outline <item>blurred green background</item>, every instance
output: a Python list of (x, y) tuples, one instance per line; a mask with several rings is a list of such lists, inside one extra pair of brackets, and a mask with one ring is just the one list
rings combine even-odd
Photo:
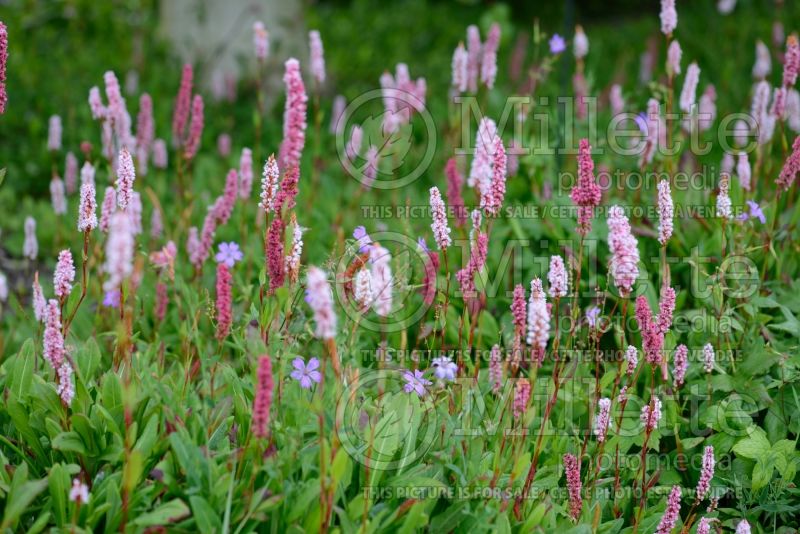
[[(169, 138), (172, 108), (179, 81), (182, 60), (173, 53), (159, 25), (160, 2), (153, 0), (75, 0), (53, 1), (15, 0), (0, 3), (0, 18), (7, 24), (10, 41), (7, 84), (9, 97), (8, 112), (0, 118), (0, 168), (7, 167), (7, 176), (0, 192), (0, 206), (5, 210), (19, 205), (20, 197), (47, 198), (52, 160), (46, 149), (48, 116), (61, 114), (64, 127), (64, 150), (55, 163), (63, 173), (63, 154), (69, 149), (77, 154), (83, 139), (99, 146), (100, 126), (91, 119), (87, 101), (89, 87), (102, 84), (103, 71), (114, 70), (124, 86), (127, 72), (138, 73), (138, 91), (153, 95), (157, 137)], [(509, 59), (518, 39), (532, 36), (535, 20), (543, 33), (557, 32), (570, 39), (575, 22), (583, 24), (592, 43), (586, 67), (595, 95), (605, 91), (613, 80), (622, 83), (628, 96), (643, 105), (650, 93), (637, 82), (641, 55), (648, 46), (648, 39), (658, 36), (658, 1), (620, 1), (502, 2), (411, 0), (380, 2), (364, 0), (303, 3), (301, 26), (320, 29), (324, 43), (328, 75), (326, 109), (335, 93), (351, 97), (377, 87), (380, 74), (401, 61), (409, 64), (412, 75), (428, 78), (428, 102), (434, 114), (444, 113), (445, 95), (449, 85), (452, 50), (465, 36), (466, 25), (478, 23), (484, 32), (493, 21), (500, 22), (503, 28), (498, 85), (504, 94), (514, 94), (508, 80)], [(719, 16), (715, 0), (677, 2), (680, 20), (676, 34), (684, 50), (684, 64), (696, 59), (703, 72), (700, 90), (711, 79), (717, 86), (719, 112), (748, 109), (755, 39), (772, 43), (772, 21), (782, 19), (787, 34), (800, 25), (800, 5), (762, 0), (739, 0), (732, 15)], [(235, 153), (252, 139), (255, 92), (252, 78), (239, 79), (236, 103), (216, 103), (206, 95), (206, 126), (203, 145), (205, 151), (214, 150), (216, 137), (222, 131), (232, 132)], [(279, 143), (282, 94), (276, 94), (264, 137), (270, 151)], [(570, 92), (571, 58), (563, 58), (551, 83), (558, 83), (563, 94)], [(127, 95), (128, 107), (135, 121), (139, 94)], [(773, 82), (780, 78), (780, 70), (773, 60)], [(201, 76), (204, 67), (202, 58), (194, 65)], [(709, 47), (708, 30), (718, 35)], [(663, 47), (662, 40), (655, 40), (656, 47)]]

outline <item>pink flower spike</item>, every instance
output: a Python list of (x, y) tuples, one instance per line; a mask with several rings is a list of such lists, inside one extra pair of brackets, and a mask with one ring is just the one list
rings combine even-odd
[(42, 288), (39, 282), (38, 276), (38, 272), (35, 273), (32, 289), (32, 306), (34, 311), (34, 315), (37, 321), (44, 323), (46, 319), (47, 309), (47, 303), (44, 297)]
[(680, 486), (673, 486), (673, 487), (668, 498), (666, 509), (656, 530), (656, 534), (670, 534), (674, 528), (679, 518), (680, 509), (681, 491)]
[(551, 256), (550, 263), (550, 267), (548, 273), (548, 280), (550, 285), (549, 294), (552, 298), (558, 298), (566, 296), (568, 291), (568, 276), (563, 259), (559, 256)]
[(455, 215), (456, 226), (462, 226), (466, 223), (467, 217), (467, 212), (462, 195), (463, 182), (463, 178), (457, 168), (457, 163), (455, 158), (450, 158), (445, 167), (445, 173), (447, 181), (447, 201)]
[(49, 120), (48, 137), (48, 142), (47, 146), (49, 151), (57, 151), (61, 150), (62, 142), (62, 122), (60, 116), (56, 115), (52, 115)]
[(149, 158), (155, 134), (152, 99), (149, 94), (144, 93), (140, 96), (139, 105), (139, 112), (137, 116), (136, 139), (136, 151), (138, 167), (141, 175), (146, 175), (148, 166)]
[(231, 147), (232, 141), (230, 135), (226, 133), (221, 133), (217, 138), (217, 150), (220, 156), (224, 158), (229, 158), (231, 151)]
[(319, 31), (313, 29), (309, 34), (310, 64), (310, 69), (312, 76), (316, 82), (318, 88), (324, 84), (326, 76), (323, 44), (321, 38)]
[(274, 155), (270, 155), (264, 166), (261, 183), (260, 206), (266, 213), (272, 213), (276, 208), (275, 202), (278, 191), (279, 179), (279, 170)]
[(116, 192), (118, 205), (122, 211), (127, 210), (131, 202), (133, 190), (133, 186), (135, 179), (135, 171), (133, 161), (130, 152), (124, 148), (119, 152), (119, 159), (117, 169)]
[(636, 239), (632, 234), (628, 219), (620, 207), (615, 205), (610, 208), (608, 217), (609, 237), (609, 245), (612, 255), (609, 271), (617, 288), (623, 296), (629, 295), (638, 276), (639, 272), (638, 268), (639, 258), (638, 245)]
[(64, 181), (56, 176), (51, 180), (50, 187), (51, 199), (53, 210), (56, 215), (63, 215), (67, 213), (67, 205)]
[(632, 376), (636, 369), (638, 364), (638, 354), (637, 349), (633, 346), (629, 345), (627, 349), (625, 354), (626, 368), (626, 373), (628, 376)]
[(74, 193), (77, 189), (78, 167), (78, 160), (72, 152), (68, 152), (65, 161), (65, 166), (64, 179), (67, 193), (70, 194)]
[(784, 67), (782, 83), (783, 87), (788, 88), (792, 87), (795, 85), (800, 67), (800, 44), (797, 35), (793, 34), (787, 38), (786, 45), (786, 52), (784, 56)]
[(587, 56), (589, 51), (589, 41), (587, 36), (580, 24), (575, 27), (575, 32), (573, 40), (573, 54), (576, 59), (581, 60)]
[(281, 180), (280, 187), (275, 200), (275, 211), (280, 214), (284, 208), (291, 209), (295, 207), (296, 203), (296, 197), (298, 193), (299, 175), (299, 167), (292, 167), (284, 172), (283, 180)]
[(527, 336), (526, 340), (527, 344), (532, 346), (533, 354), (534, 359), (540, 364), (542, 363), (549, 338), (550, 324), (550, 313), (546, 303), (546, 299), (540, 278), (535, 278), (531, 281), (530, 290), (531, 291), (528, 304), (527, 329)]
[(253, 170), (252, 150), (246, 147), (242, 149), (239, 166), (239, 197), (242, 199), (249, 199), (252, 189), (254, 175)]
[(370, 260), (371, 265), (370, 270), (373, 291), (372, 298), (373, 308), (378, 316), (384, 317), (388, 316), (392, 311), (393, 299), (393, 278), (391, 266), (391, 255), (389, 250), (374, 242), (369, 250)]
[(499, 345), (495, 344), (492, 348), (490, 356), (489, 371), (489, 381), (492, 387), (492, 391), (496, 394), (499, 392), (502, 386), (503, 372), (502, 354)]
[(589, 143), (588, 139), (582, 139), (579, 144), (578, 163), (578, 179), (570, 195), (572, 200), (578, 207), (578, 227), (576, 230), (580, 235), (585, 236), (591, 231), (592, 220), (594, 209), (599, 205), (601, 198), (601, 190), (599, 185), (595, 181), (594, 172), (594, 164), (591, 154), (592, 149)]
[(451, 85), (458, 93), (462, 93), (466, 91), (468, 86), (468, 71), (469, 55), (462, 42), (460, 42), (454, 52), (451, 65), (452, 73), (452, 80)]
[(795, 138), (792, 147), (792, 153), (787, 157), (776, 181), (779, 191), (783, 192), (787, 191), (793, 184), (800, 169), (800, 136)]
[(750, 525), (748, 521), (743, 518), (736, 526), (735, 534), (751, 534), (751, 529)]
[(38, 243), (36, 235), (36, 220), (32, 217), (28, 216), (25, 220), (24, 225), (24, 233), (25, 235), (23, 245), (23, 256), (31, 261), (36, 260), (38, 253)]
[(527, 313), (527, 306), (525, 298), (525, 287), (521, 284), (517, 284), (514, 289), (511, 307), (513, 322), (515, 329), (515, 333), (520, 334), (526, 331)]
[(660, 13), (661, 29), (662, 33), (667, 36), (671, 35), (677, 26), (678, 18), (677, 12), (675, 6), (675, 0), (661, 0), (661, 9)]
[(524, 415), (527, 408), (531, 392), (531, 386), (529, 381), (525, 378), (520, 378), (516, 381), (515, 394), (513, 404), (513, 414), (515, 418), (519, 418)]
[(93, 119), (104, 119), (108, 113), (108, 111), (103, 104), (99, 88), (97, 86), (93, 86), (90, 90), (88, 100)]
[(332, 291), (327, 279), (327, 274), (322, 270), (313, 266), (308, 268), (307, 277), (307, 301), (313, 312), (316, 326), (315, 329), (315, 336), (320, 339), (327, 340), (335, 338), (337, 326), (337, 318), (333, 306), (333, 296)]
[(276, 217), (270, 226), (267, 237), (267, 269), (270, 281), (269, 286), (270, 293), (272, 293), (278, 288), (283, 286), (285, 280), (284, 259), (284, 226), (280, 217)]
[(253, 37), (254, 51), (256, 58), (260, 63), (266, 60), (269, 54), (269, 39), (268, 33), (262, 21), (256, 21), (253, 25)]
[(669, 180), (665, 179), (659, 182), (657, 186), (658, 192), (658, 209), (659, 221), (658, 230), (659, 234), (658, 241), (664, 247), (673, 233), (673, 227), (674, 207), (671, 195)]
[(218, 198), (212, 208), (214, 217), (217, 219), (219, 225), (225, 225), (231, 216), (236, 202), (237, 194), (239, 189), (238, 182), (238, 172), (234, 169), (230, 169), (226, 176), (225, 184), (224, 188), (223, 195)]
[(710, 373), (713, 371), (715, 359), (715, 353), (713, 347), (711, 343), (707, 343), (703, 348), (703, 354), (704, 370), (706, 373)]
[(62, 333), (62, 326), (58, 301), (54, 299), (50, 299), (47, 304), (45, 315), (45, 329), (43, 335), (43, 358), (50, 364), (53, 369), (57, 371), (64, 362), (67, 354)]
[(594, 433), (597, 437), (598, 442), (603, 443), (606, 439), (608, 430), (611, 425), (610, 413), (611, 401), (609, 398), (602, 398), (598, 400), (597, 411), (594, 422)]
[(7, 102), (6, 79), (6, 73), (8, 53), (8, 35), (6, 25), (0, 20), (0, 114), (4, 114), (6, 109)]
[(228, 265), (224, 262), (219, 262), (217, 266), (216, 293), (216, 317), (217, 321), (216, 336), (217, 340), (224, 340), (229, 334), (232, 322), (232, 277)]
[(162, 139), (156, 139), (153, 144), (153, 163), (156, 168), (161, 169), (166, 169), (168, 162), (167, 149), (166, 142)]
[(106, 261), (104, 268), (107, 278), (103, 285), (104, 291), (119, 290), (122, 284), (133, 272), (134, 240), (133, 230), (130, 216), (123, 212), (116, 212), (111, 218), (108, 237), (106, 241)]
[(488, 89), (493, 89), (497, 73), (497, 53), (500, 42), (501, 32), (499, 24), (493, 23), (490, 29), (485, 42), (483, 46), (481, 62), (481, 81), (485, 84)]
[(640, 420), (644, 423), (646, 432), (650, 433), (657, 427), (662, 415), (661, 409), (662, 404), (659, 398), (653, 397), (648, 405), (643, 405), (640, 416)]
[(88, 503), (89, 499), (89, 490), (87, 485), (81, 482), (79, 478), (75, 478), (73, 481), (72, 486), (69, 493), (69, 500), (72, 502), (76, 502), (82, 504)]
[(95, 169), (93, 165), (88, 161), (86, 161), (81, 169), (80, 174), (81, 184), (91, 183), (92, 187), (95, 188)]
[(704, 517), (699, 520), (696, 532), (696, 534), (710, 534), (711, 530), (711, 524), (715, 519)]
[(580, 516), (582, 508), (582, 484), (580, 472), (581, 468), (579, 459), (573, 454), (568, 453), (563, 456), (563, 461), (567, 483), (568, 494), (569, 494), (570, 515), (575, 522)]
[(163, 321), (165, 317), (169, 300), (168, 289), (165, 283), (159, 281), (156, 286), (156, 303), (155, 316), (158, 322)]
[(667, 54), (667, 72), (671, 77), (681, 73), (681, 61), (682, 51), (679, 43), (677, 40), (673, 40), (670, 44)]
[(101, 231), (108, 232), (109, 230), (111, 218), (117, 205), (116, 192), (114, 188), (109, 186), (105, 189), (104, 199), (101, 208), (101, 216), (98, 225)]
[(655, 320), (655, 324), (661, 334), (666, 335), (672, 325), (673, 318), (676, 302), (676, 291), (671, 287), (662, 285), (659, 304), (659, 312)]
[(467, 87), (468, 91), (473, 93), (477, 92), (478, 86), (478, 80), (480, 72), (480, 68), (482, 44), (478, 27), (471, 24), (467, 29), (467, 83)]
[(492, 215), (498, 215), (502, 207), (506, 191), (507, 167), (507, 156), (505, 148), (500, 138), (496, 137), (494, 141), (494, 147), (493, 172), (492, 176), (491, 187), (487, 209)]
[(75, 269), (71, 252), (67, 249), (60, 251), (54, 274), (54, 294), (62, 301), (68, 297), (72, 289), (72, 284), (75, 278)]
[(715, 463), (714, 450), (714, 446), (707, 446), (704, 450), (701, 473), (696, 490), (696, 499), (698, 502), (703, 500), (708, 494), (710, 490), (710, 482), (714, 475)]
[(683, 385), (688, 366), (688, 348), (683, 344), (676, 346), (674, 357), (673, 383), (673, 387), (677, 388)]
[(78, 210), (78, 232), (88, 232), (97, 228), (97, 200), (95, 199), (94, 182), (85, 182), (81, 187), (81, 201)]
[(301, 74), (298, 60), (291, 58), (285, 62), (285, 73), (283, 79), (286, 89), (286, 98), (283, 122), (283, 135), (278, 158), (281, 169), (285, 172), (290, 168), (299, 166), (305, 142), (307, 100), (307, 96)]
[(361, 127), (357, 125), (353, 125), (351, 132), (351, 136), (345, 150), (347, 159), (352, 162), (360, 153), (363, 140), (363, 131)]
[(771, 70), (771, 54), (769, 49), (763, 41), (759, 40), (756, 43), (756, 59), (752, 71), (753, 78), (757, 80), (762, 80), (768, 76)]
[(700, 70), (696, 63), (694, 62), (689, 65), (686, 73), (682, 90), (680, 96), (679, 105), (680, 109), (686, 113), (691, 113), (696, 101), (696, 92), (699, 81)]
[(202, 97), (197, 93), (193, 98), (191, 107), (192, 111), (191, 121), (189, 129), (189, 133), (184, 146), (184, 155), (189, 160), (193, 159), (197, 153), (200, 145), (204, 124), (204, 106)]
[(345, 125), (345, 121), (342, 119), (347, 106), (347, 99), (342, 95), (337, 95), (334, 99), (332, 106), (330, 128), (330, 133), (337, 135), (341, 135)]
[(267, 438), (269, 431), (268, 427), (271, 405), (272, 405), (274, 384), (272, 372), (271, 358), (267, 355), (263, 355), (259, 359), (254, 399), (252, 421), (252, 427), (253, 435), (257, 438)]
[(733, 218), (732, 209), (732, 203), (729, 195), (730, 179), (730, 175), (726, 173), (721, 173), (719, 181), (719, 190), (716, 201), (716, 216), (725, 219), (730, 220)]
[(362, 184), (365, 189), (370, 190), (377, 176), (380, 163), (380, 154), (378, 148), (371, 144), (365, 155), (366, 162), (363, 168), (363, 175)]
[(434, 186), (430, 190), (430, 204), (432, 217), (433, 221), (431, 226), (437, 246), (441, 250), (445, 250), (452, 244), (452, 240), (450, 236), (451, 231), (448, 224), (446, 207), (438, 188)]
[(185, 64), (182, 73), (179, 90), (174, 107), (172, 128), (173, 138), (176, 146), (180, 146), (183, 140), (184, 134), (189, 117), (191, 105), (193, 78), (193, 70), (191, 64)]

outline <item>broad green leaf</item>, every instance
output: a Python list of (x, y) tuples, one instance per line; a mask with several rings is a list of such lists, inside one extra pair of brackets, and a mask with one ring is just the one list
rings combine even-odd
[(757, 427), (748, 437), (741, 440), (733, 447), (734, 452), (738, 455), (746, 458), (757, 459), (761, 457), (770, 451), (771, 446), (763, 430)]
[(161, 505), (151, 512), (145, 513), (135, 518), (132, 522), (133, 524), (141, 527), (158, 526), (166, 526), (170, 524), (175, 523), (189, 516), (191, 511), (184, 501), (176, 498)]
[(67, 500), (70, 487), (70, 477), (63, 465), (57, 462), (50, 470), (48, 477), (48, 483), (50, 496), (52, 504), (51, 508), (57, 526), (62, 527), (66, 524), (68, 516)]
[(218, 515), (211, 506), (204, 498), (195, 495), (190, 497), (190, 503), (194, 520), (199, 531), (205, 534), (214, 534), (221, 531), (221, 522)]
[(66, 452), (72, 452), (83, 455), (86, 455), (86, 449), (84, 444), (79, 435), (73, 431), (62, 432), (53, 439), (52, 446), (54, 449)]
[(17, 397), (18, 399), (25, 400), (30, 394), (36, 355), (35, 354), (33, 339), (27, 339), (23, 345), (16, 357), (9, 388)]
[(13, 528), (22, 515), (27, 511), (29, 506), (38, 495), (47, 488), (48, 482), (46, 478), (37, 480), (27, 480), (28, 472), (27, 464), (23, 463), (17, 469), (14, 474), (10, 491), (6, 500), (2, 523), (0, 523), (0, 529), (6, 529)]

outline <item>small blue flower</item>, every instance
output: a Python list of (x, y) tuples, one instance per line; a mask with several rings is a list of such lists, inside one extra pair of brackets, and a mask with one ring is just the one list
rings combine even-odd
[(766, 217), (763, 211), (760, 207), (757, 202), (750, 200), (746, 201), (750, 210), (749, 216), (752, 218), (758, 218), (762, 224), (766, 224)]
[(424, 378), (423, 372), (419, 370), (414, 370), (413, 373), (410, 371), (405, 371), (402, 378), (407, 382), (404, 386), (404, 391), (407, 393), (415, 392), (419, 397), (423, 397), (426, 392), (426, 386), (431, 385), (432, 382)]
[(551, 38), (549, 41), (550, 52), (553, 54), (559, 54), (565, 51), (567, 47), (566, 43), (563, 37), (556, 33)]
[(438, 379), (451, 381), (455, 380), (458, 371), (458, 367), (448, 356), (441, 356), (443, 357), (433, 358), (432, 365), (434, 369), (434, 374)]
[(364, 226), (359, 226), (354, 229), (353, 234), (353, 238), (356, 239), (359, 246), (359, 253), (363, 254), (369, 250), (372, 241), (366, 230)]
[(591, 328), (595, 328), (597, 324), (597, 321), (600, 315), (601, 311), (599, 307), (594, 306), (586, 311), (586, 319), (588, 324)]
[(243, 253), (240, 249), (237, 243), (233, 242), (219, 244), (218, 252), (215, 256), (215, 260), (219, 263), (225, 263), (230, 269), (234, 266), (236, 262), (243, 259)]
[(301, 388), (306, 389), (310, 389), (313, 382), (320, 383), (322, 376), (318, 369), (320, 364), (318, 359), (314, 357), (311, 358), (307, 364), (306, 363), (303, 358), (297, 357), (292, 362), (294, 369), (291, 373), (291, 377), (300, 383)]
[(103, 306), (108, 307), (119, 308), (120, 304), (120, 291), (116, 289), (105, 292), (103, 302)]
[(427, 245), (425, 240), (423, 237), (419, 237), (417, 242), (419, 247), (423, 252), (427, 253), (431, 252)]

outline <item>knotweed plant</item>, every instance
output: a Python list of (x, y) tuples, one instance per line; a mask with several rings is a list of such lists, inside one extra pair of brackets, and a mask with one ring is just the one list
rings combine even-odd
[[(0, 529), (4, 532), (581, 532), (630, 533), (795, 532), (798, 528), (798, 441), (800, 434), (800, 348), (797, 176), (800, 172), (799, 5), (719, 1), (710, 5), (660, 0), (608, 25), (578, 1), (567, 32), (544, 12), (525, 20), (517, 5), (427, 2), (296, 6), (305, 17), (247, 9), (221, 43), (205, 25), (202, 39), (184, 41), (156, 12), (133, 3), (16, 6), (13, 2), (0, 13), (0, 311)], [(213, 10), (200, 16), (220, 25)]]

